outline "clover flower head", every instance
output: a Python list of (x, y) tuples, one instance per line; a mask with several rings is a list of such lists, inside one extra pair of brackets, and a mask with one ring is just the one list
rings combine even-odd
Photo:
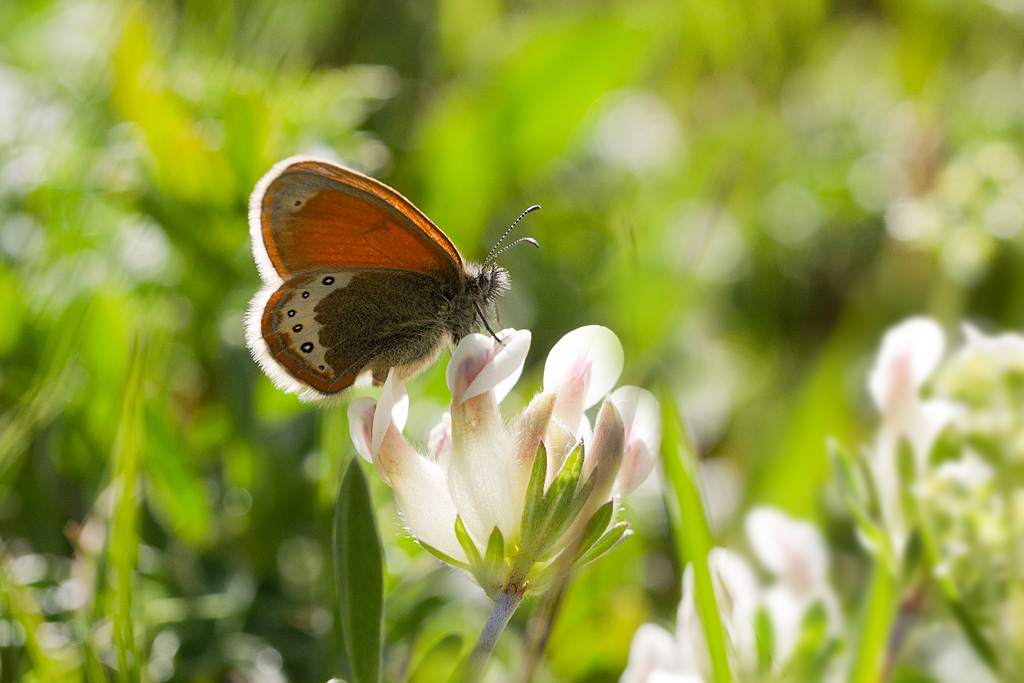
[[(474, 333), (461, 340), (447, 368), (446, 379), (451, 395), (450, 410), (432, 431), (425, 452), (417, 451), (401, 434), (405, 411), (403, 384), (390, 374), (378, 400), (366, 397), (354, 400), (349, 409), (350, 428), (355, 449), (376, 468), (382, 479), (394, 490), (408, 530), (434, 555), (469, 572), (490, 596), (542, 590), (558, 573), (594, 560), (619, 543), (629, 533), (625, 522), (615, 520), (620, 500), (650, 475), (660, 443), (659, 406), (652, 394), (638, 387), (622, 387), (609, 395), (623, 368), (623, 350), (617, 338), (608, 328), (588, 326), (569, 333), (554, 346), (544, 368), (544, 391), (537, 393), (519, 417), (507, 424), (498, 405), (519, 378), (531, 341), (530, 331), (502, 330), (496, 338)], [(604, 399), (592, 429), (585, 410)]]

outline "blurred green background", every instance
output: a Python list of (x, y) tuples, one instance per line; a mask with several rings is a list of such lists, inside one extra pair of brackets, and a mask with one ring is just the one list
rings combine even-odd
[[(144, 680), (321, 681), (343, 672), (330, 563), (330, 510), (341, 465), (353, 454), (343, 407), (314, 408), (274, 389), (244, 348), (242, 317), (259, 281), (250, 250), (245, 204), (255, 182), (275, 161), (298, 152), (333, 158), (380, 178), (410, 198), (473, 259), (479, 259), (524, 207), (543, 205), (519, 230), (540, 240), (542, 250), (518, 248), (501, 257), (515, 282), (500, 311), (503, 324), (533, 329), (533, 350), (509, 411), (538, 389), (544, 355), (557, 338), (581, 324), (604, 323), (621, 336), (627, 357), (623, 381), (677, 395), (702, 455), (705, 499), (719, 541), (734, 539), (739, 511), (758, 501), (828, 524), (839, 583), (855, 588), (863, 579), (863, 560), (829, 490), (826, 437), (863, 441), (875, 418), (863, 384), (883, 329), (912, 313), (930, 313), (951, 327), (966, 318), (985, 328), (1020, 328), (1024, 317), (1024, 137), (1024, 5), (1018, 0), (569, 1), (436, 0), (432, 2), (15, 0), (0, 3), (0, 539), (0, 680), (105, 680), (118, 665), (114, 641), (131, 638)], [(636, 535), (578, 577), (551, 642), (544, 680), (616, 681), (637, 624), (673, 618), (680, 584), (656, 480), (627, 504)], [(482, 593), (405, 538), (388, 488), (374, 489), (388, 559), (388, 680), (398, 680), (440, 636), (457, 631), (474, 640), (489, 610)], [(444, 360), (411, 384), (410, 438), (421, 441), (445, 406)], [(119, 631), (111, 565), (136, 566), (129, 634)], [(118, 477), (138, 470), (137, 509), (120, 523), (110, 507)], [(533, 605), (528, 603), (498, 647), (497, 658), (511, 658)], [(134, 461), (123, 433), (138, 410), (141, 446)], [(128, 379), (133, 357), (139, 359), (140, 381)]]

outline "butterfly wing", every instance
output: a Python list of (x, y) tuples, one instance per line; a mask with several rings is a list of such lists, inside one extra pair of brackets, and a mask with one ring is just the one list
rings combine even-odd
[(259, 307), (263, 313), (249, 321), (250, 347), (266, 349), (258, 357), (268, 374), (284, 389), (300, 392), (305, 399), (325, 398), (350, 387), (365, 373), (380, 383), (393, 366), (401, 377), (412, 376), (435, 359), (447, 340), (447, 332), (439, 313), (445, 305), (445, 295), (433, 277), (420, 273), (382, 269), (350, 269), (310, 273), (292, 278), (271, 293)]
[(314, 270), (357, 267), (398, 269), (433, 274), (440, 279), (454, 281), (460, 277), (464, 266), (463, 259), (448, 237), (402, 195), (379, 181), (329, 162), (293, 156), (274, 166), (257, 185), (250, 201), (249, 220), (254, 252), (263, 279), (267, 282), (286, 280), (294, 275)]
[(339, 393), (368, 373), (380, 380), (392, 366), (403, 376), (410, 376), (435, 359), (446, 338), (439, 314), (447, 297), (464, 287), (464, 261), (452, 242), (404, 197), (376, 180), (328, 162), (294, 157), (276, 165), (258, 184), (250, 202), (250, 228), (256, 260), (266, 285), (253, 299), (246, 325), (248, 345), (268, 375), (282, 388), (310, 401)]

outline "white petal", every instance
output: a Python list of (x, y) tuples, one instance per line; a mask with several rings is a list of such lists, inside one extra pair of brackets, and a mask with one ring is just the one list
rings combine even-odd
[(760, 591), (757, 579), (752, 569), (745, 559), (734, 551), (719, 547), (713, 547), (708, 554), (708, 566), (715, 588), (718, 607), (727, 621), (741, 621), (754, 616), (760, 599)]
[(387, 471), (389, 482), (394, 490), (405, 521), (411, 533), (417, 538), (458, 560), (465, 561), (466, 557), (454, 533), (456, 510), (449, 493), (445, 474), (437, 464), (418, 454), (401, 439), (396, 430), (390, 429), (380, 455), (380, 466)]
[(515, 467), (515, 443), (505, 426), (492, 393), (486, 392), (452, 407), (451, 413), (452, 423), (452, 450), (447, 474), (450, 493), (471, 536), (484, 545), (496, 525), (507, 540), (518, 530), (520, 520), (515, 513), (518, 507), (513, 501), (513, 488), (511, 484)]
[(994, 473), (993, 467), (977, 455), (968, 451), (964, 456), (957, 460), (944, 462), (935, 469), (934, 476), (938, 481), (952, 481), (968, 489), (979, 487), (988, 483), (992, 480)]
[(754, 552), (763, 566), (795, 590), (810, 593), (815, 592), (825, 585), (829, 559), (827, 546), (821, 534), (815, 526), (807, 522), (795, 520), (775, 508), (758, 506), (748, 513), (745, 520), (746, 534)]
[[(518, 365), (511, 374), (499, 382), (494, 386), (495, 400), (500, 404), (517, 382), (521, 375), (525, 362), (526, 353), (524, 351), (523, 356)], [(506, 328), (497, 333), (498, 338), (509, 344), (512, 336), (516, 334), (517, 330), (510, 328)], [(530, 336), (526, 341), (527, 351), (532, 340), (532, 334), (528, 330), (524, 330)]]
[(932, 319), (924, 317), (913, 317), (890, 329), (885, 335), (874, 366), (869, 377), (869, 389), (877, 405), (885, 413), (897, 393), (919, 389), (934, 371), (943, 354), (945, 341), (941, 327)]
[(613, 388), (621, 373), (624, 365), (624, 352), (620, 341), (610, 329), (595, 324), (573, 330), (561, 338), (551, 350), (545, 364), (543, 383), (544, 391), (559, 391), (567, 381), (584, 378), (586, 385), (583, 400), (583, 409), (588, 408), (596, 403)]
[(635, 633), (630, 647), (628, 663), (620, 679), (620, 683), (650, 683), (655, 672), (676, 673), (679, 668), (679, 655), (677, 643), (671, 634), (662, 627), (648, 623), (640, 625)]
[(377, 405), (377, 401), (371, 397), (364, 396), (354, 399), (349, 405), (347, 411), (352, 442), (357, 452), (368, 462), (372, 463), (373, 459), (370, 444), (372, 437), (372, 430), (374, 415)]
[(755, 616), (761, 600), (761, 590), (753, 571), (748, 563), (739, 555), (725, 548), (715, 547), (708, 553), (708, 565), (715, 591), (717, 606), (723, 617), (723, 622), (736, 655), (737, 678), (744, 679), (744, 674), (754, 672), (758, 659), (756, 633), (754, 629)]
[(503, 330), (504, 345), (485, 335), (471, 334), (462, 340), (449, 363), (446, 373), (447, 382), (452, 395), (453, 406), (488, 391), (501, 389), (506, 395), (516, 380), (509, 378), (517, 379), (529, 349), (532, 336), (529, 330)]

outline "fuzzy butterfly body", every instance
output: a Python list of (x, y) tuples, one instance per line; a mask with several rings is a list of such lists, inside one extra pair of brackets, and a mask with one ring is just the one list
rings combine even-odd
[(392, 367), (401, 378), (412, 377), (434, 361), (442, 349), (472, 332), (509, 285), (507, 271), (495, 265), (467, 264), (450, 240), (405, 198), (379, 181), (326, 161), (295, 157), (276, 164), (258, 183), (250, 201), (249, 221), (254, 255), (265, 286), (252, 300), (246, 326), (248, 347), (276, 385), (307, 400), (328, 398), (366, 378), (381, 384)]

